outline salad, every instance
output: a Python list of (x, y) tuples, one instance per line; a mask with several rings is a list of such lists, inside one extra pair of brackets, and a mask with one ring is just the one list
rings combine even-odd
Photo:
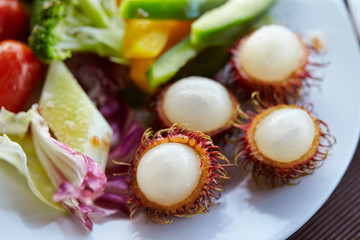
[[(229, 178), (226, 169), (238, 167), (251, 173), (256, 183), (270, 188), (299, 183), (299, 179), (314, 172), (326, 158), (336, 141), (327, 125), (315, 115), (311, 105), (302, 103), (303, 96), (321, 80), (315, 72), (326, 65), (311, 58), (321, 54), (322, 47), (319, 39), (314, 38), (309, 43), (288, 27), (272, 23), (265, 14), (276, 0), (161, 0), (36, 0), (26, 3), (15, 0), (1, 0), (5, 6), (0, 11), (5, 16), (4, 29), (0, 36), (0, 69), (1, 75), (0, 104), (0, 159), (12, 164), (26, 177), (29, 188), (45, 204), (57, 210), (70, 212), (89, 232), (93, 229), (93, 220), (122, 212), (121, 217), (134, 218), (139, 211), (143, 211), (148, 220), (157, 223), (170, 223), (178, 218), (207, 213), (215, 204)], [(206, 69), (200, 64), (206, 60)]]

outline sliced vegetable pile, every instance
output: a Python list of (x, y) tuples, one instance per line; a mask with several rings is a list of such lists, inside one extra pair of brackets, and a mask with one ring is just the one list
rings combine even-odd
[(34, 0), (33, 11), (31, 21), (31, 33), (29, 39), (29, 44), (38, 58), (46, 62), (53, 60), (63, 60), (71, 56), (73, 52), (93, 52), (101, 56), (106, 56), (111, 57), (115, 60), (120, 62), (125, 61), (123, 57), (123, 48), (122, 44), (124, 32), (124, 24), (123, 20), (117, 13), (116, 1), (112, 0), (104, 0), (100, 1), (92, 0), (82, 0), (78, 1), (66, 0)]
[[(26, 178), (31, 191), (44, 203), (60, 211), (67, 210), (90, 232), (93, 227), (93, 219), (121, 212), (131, 219), (140, 210), (144, 211), (147, 218), (155, 223), (171, 223), (175, 218), (207, 213), (221, 195), (222, 187), (229, 178), (225, 169), (236, 165), (250, 172), (258, 183), (273, 187), (296, 183), (299, 178), (312, 173), (325, 158), (335, 140), (324, 122), (316, 118), (309, 106), (298, 104), (315, 79), (308, 67), (321, 65), (310, 61), (309, 54), (318, 54), (318, 48), (304, 43), (299, 35), (284, 26), (273, 24), (257, 29), (256, 25), (276, 0), (33, 0), (30, 27), (25, 27), (29, 19), (19, 1), (0, 0), (0, 30), (0, 133), (0, 158), (15, 166)], [(223, 147), (231, 145), (235, 152), (222, 152)], [(191, 76), (198, 71), (201, 76)]]

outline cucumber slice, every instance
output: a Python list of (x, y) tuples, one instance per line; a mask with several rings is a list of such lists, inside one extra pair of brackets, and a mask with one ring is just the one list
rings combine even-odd
[(219, 6), (228, 0), (123, 0), (120, 7), (120, 12), (121, 16), (125, 19), (135, 19), (139, 18), (154, 19), (165, 19), (188, 20), (193, 20), (197, 18), (205, 12), (211, 9)]
[(191, 59), (195, 57), (202, 49), (202, 47), (197, 47), (192, 45), (190, 42), (189, 36), (179, 43), (165, 53), (159, 58), (155, 64), (151, 66), (147, 73), (148, 81), (149, 79), (149, 84), (151, 88), (155, 88), (165, 83), (173, 77), (178, 71), (182, 67)]
[(204, 14), (192, 24), (191, 31), (191, 43), (195, 45), (208, 46), (226, 45), (232, 42), (249, 30), (252, 24), (265, 13), (276, 0), (230, 0), (219, 7), (209, 11)]

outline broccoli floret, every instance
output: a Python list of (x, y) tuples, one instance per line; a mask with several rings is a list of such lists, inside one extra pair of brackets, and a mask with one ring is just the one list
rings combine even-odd
[(63, 60), (71, 56), (72, 52), (92, 52), (102, 56), (106, 56), (117, 62), (127, 62), (123, 56), (123, 46), (124, 22), (118, 13), (116, 4), (116, 0), (35, 0), (33, 8), (33, 12), (31, 20), (31, 33), (29, 39), (29, 44), (37, 57), (45, 62), (48, 62), (54, 59), (59, 60)]

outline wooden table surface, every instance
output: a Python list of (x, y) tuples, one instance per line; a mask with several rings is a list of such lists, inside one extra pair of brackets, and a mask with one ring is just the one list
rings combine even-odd
[(360, 240), (360, 145), (359, 143), (357, 149), (351, 163), (348, 168), (348, 169), (343, 178), (331, 196), (315, 215), (301, 228), (287, 240), (323, 240)]

